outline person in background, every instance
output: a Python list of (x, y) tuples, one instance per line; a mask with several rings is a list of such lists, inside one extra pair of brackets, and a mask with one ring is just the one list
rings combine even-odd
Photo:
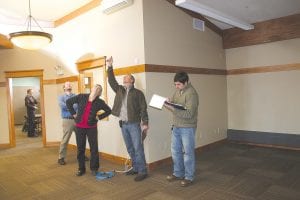
[(33, 90), (32, 89), (28, 89), (27, 92), (27, 94), (25, 98), (25, 104), (27, 111), (27, 115), (28, 133), (28, 137), (36, 137), (38, 136), (35, 131), (35, 110), (38, 108), (37, 105), (38, 102), (37, 101), (33, 96), (32, 94)]
[[(102, 93), (102, 86), (97, 84), (92, 89), (90, 94), (79, 94), (70, 98), (65, 102), (69, 111), (74, 118), (76, 125), (76, 130), (75, 130), (77, 146), (77, 158), (79, 166), (76, 176), (81, 176), (86, 173), (85, 163), (85, 159), (86, 137), (89, 143), (91, 156), (90, 159), (90, 168), (92, 175), (96, 176), (99, 166), (98, 138), (98, 133), (97, 124), (98, 120), (105, 118), (111, 114), (111, 109), (103, 100), (99, 98)], [(74, 104), (78, 104), (78, 112), (76, 112), (73, 106)], [(99, 111), (103, 111), (100, 115)]]
[(172, 112), (173, 116), (172, 136), (171, 143), (171, 149), (173, 164), (173, 175), (167, 176), (167, 180), (170, 181), (181, 180), (181, 186), (185, 187), (193, 183), (194, 178), (195, 168), (195, 135), (197, 124), (198, 108), (199, 100), (198, 95), (196, 91), (189, 81), (188, 73), (184, 72), (178, 72), (174, 78), (174, 82), (176, 90), (171, 99), (167, 100), (169, 102), (183, 105), (185, 109), (178, 109), (169, 104), (165, 103), (164, 106)]
[[(66, 165), (65, 159), (67, 151), (67, 146), (68, 144), (73, 131), (75, 131), (75, 123), (74, 118), (70, 113), (66, 105), (67, 98), (68, 99), (76, 95), (72, 92), (72, 86), (70, 82), (65, 82), (63, 86), (64, 92), (65, 93), (58, 97), (58, 100), (61, 111), (62, 122), (63, 132), (62, 140), (61, 141), (59, 151), (58, 164), (62, 165)], [(77, 106), (75, 103), (74, 108), (76, 112), (77, 110)], [(85, 161), (86, 161), (90, 160), (85, 155)]]
[(112, 114), (120, 118), (119, 125), (120, 125), (124, 141), (132, 163), (132, 169), (125, 174), (128, 175), (133, 175), (137, 174), (134, 180), (137, 181), (141, 181), (147, 177), (147, 169), (142, 138), (142, 131), (145, 135), (148, 128), (148, 121), (147, 104), (143, 92), (134, 87), (135, 78), (131, 75), (127, 75), (123, 77), (123, 85), (119, 85), (115, 78), (113, 71), (113, 58), (111, 57), (107, 60), (108, 68), (107, 72), (108, 76), (108, 81), (111, 87), (116, 94), (112, 110)]

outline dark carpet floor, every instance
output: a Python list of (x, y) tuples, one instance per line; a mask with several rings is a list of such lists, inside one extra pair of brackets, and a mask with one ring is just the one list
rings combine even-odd
[[(41, 137), (27, 138), (24, 133), (17, 136), (17, 148), (0, 150), (0, 200), (23, 200), (27, 199), (42, 200), (51, 199), (58, 200), (62, 199), (79, 200), (87, 199), (91, 200), (134, 199), (155, 200), (178, 200), (182, 199), (217, 200), (300, 200), (300, 151), (274, 149), (229, 143), (225, 143), (212, 149), (197, 154), (196, 173), (195, 183), (187, 188), (182, 188), (178, 182), (168, 183), (165, 177), (172, 172), (172, 166), (168, 165), (151, 171), (148, 178), (138, 183), (133, 181), (134, 176), (126, 176), (120, 173), (110, 179), (99, 181), (88, 172), (83, 177), (75, 177), (77, 166), (75, 150), (69, 150), (65, 166), (57, 165), (58, 147), (42, 148)], [(122, 170), (123, 166), (117, 165), (104, 160), (100, 160), (101, 171)]]

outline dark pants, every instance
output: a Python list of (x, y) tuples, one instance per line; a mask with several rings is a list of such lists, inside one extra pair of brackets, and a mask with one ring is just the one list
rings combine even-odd
[(85, 156), (86, 142), (86, 138), (88, 138), (88, 142), (89, 142), (91, 156), (90, 159), (90, 169), (93, 170), (98, 170), (99, 168), (99, 160), (98, 143), (98, 139), (97, 135), (98, 135), (97, 127), (95, 128), (80, 128), (76, 127), (76, 132), (75, 130), (76, 135), (77, 149), (77, 158), (79, 166), (79, 170), (81, 170), (85, 171)]
[(35, 132), (35, 117), (34, 110), (28, 109), (27, 110), (27, 115), (28, 131), (28, 137), (30, 137), (34, 136)]

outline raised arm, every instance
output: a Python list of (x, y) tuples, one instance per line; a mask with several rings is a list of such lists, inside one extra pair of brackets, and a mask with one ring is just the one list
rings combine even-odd
[(115, 78), (115, 76), (113, 70), (113, 59), (111, 56), (108, 60), (107, 58), (107, 65), (108, 69), (107, 70), (108, 80), (109, 84), (114, 92), (117, 92), (119, 85)]

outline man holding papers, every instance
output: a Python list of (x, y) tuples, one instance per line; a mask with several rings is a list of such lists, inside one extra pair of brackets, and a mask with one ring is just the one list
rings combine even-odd
[[(171, 145), (171, 149), (173, 164), (173, 175), (167, 176), (167, 180), (170, 181), (181, 180), (181, 186), (185, 187), (193, 183), (194, 178), (195, 168), (195, 154), (194, 150), (195, 146), (195, 135), (197, 124), (198, 108), (199, 100), (197, 92), (189, 82), (189, 78), (186, 72), (178, 72), (174, 78), (174, 82), (176, 90), (171, 99), (167, 100), (163, 105), (172, 112), (173, 116), (172, 138)], [(182, 105), (182, 107), (174, 106), (175, 105)]]

